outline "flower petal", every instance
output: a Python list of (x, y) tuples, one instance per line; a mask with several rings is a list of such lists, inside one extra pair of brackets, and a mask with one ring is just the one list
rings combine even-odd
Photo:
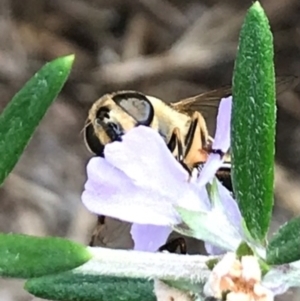
[[(227, 188), (225, 187), (216, 179), (217, 193), (212, 201), (213, 203), (213, 208), (211, 214), (219, 215), (218, 224), (219, 228), (221, 225), (220, 231), (222, 231), (222, 236), (227, 238), (228, 245), (236, 246), (230, 250), (234, 251), (238, 245), (244, 239), (244, 232), (242, 226), (242, 216), (240, 211), (236, 202)], [(215, 247), (211, 241), (212, 246), (208, 246), (208, 251), (219, 253), (222, 253), (222, 248)], [(215, 228), (216, 224), (212, 227)]]
[(166, 243), (168, 237), (172, 231), (171, 227), (166, 226), (146, 225), (136, 224), (136, 223), (132, 225), (131, 232), (132, 237), (134, 241), (134, 250), (142, 251), (155, 252), (163, 245)]
[(261, 270), (257, 258), (252, 255), (246, 255), (241, 258), (242, 268), (243, 266), (242, 278), (246, 281), (261, 282)]
[(207, 190), (205, 186), (200, 186), (195, 178), (191, 178), (188, 184), (189, 188), (189, 190), (194, 192), (197, 196), (195, 197), (190, 197), (187, 202), (187, 200), (183, 198), (178, 198), (178, 202), (174, 205), (181, 207), (182, 207), (188, 210), (195, 211), (208, 211), (212, 208), (210, 199)]
[(217, 120), (217, 124), (216, 131), (213, 144), (212, 145), (213, 148), (222, 150), (225, 154), (227, 152), (230, 146), (230, 134), (231, 116), (232, 100), (232, 96), (228, 96), (230, 97), (224, 98), (222, 99), (219, 106)]
[(213, 245), (209, 243), (205, 242), (204, 247), (205, 245), (206, 252), (210, 255), (215, 255), (215, 256), (223, 254), (227, 251), (225, 250), (220, 248)]
[(85, 206), (91, 211), (99, 215), (104, 215), (130, 222), (134, 222), (142, 224), (168, 225), (177, 223), (181, 220), (173, 207), (174, 195), (172, 195), (173, 199), (166, 194), (162, 196), (157, 194), (155, 190), (143, 189), (134, 185), (131, 180), (123, 172), (112, 166), (104, 158), (94, 157), (89, 162), (87, 168), (88, 179), (85, 185), (85, 189), (82, 195), (82, 200)]
[[(244, 232), (242, 228), (242, 218), (241, 213), (238, 206), (236, 202), (233, 198), (230, 192), (216, 179), (215, 181), (218, 195), (213, 201), (213, 211), (221, 212), (223, 217), (227, 220), (228, 225), (230, 225), (223, 234), (224, 235), (227, 230), (231, 229), (231, 240), (243, 240)], [(206, 242), (205, 247), (207, 252), (212, 255), (218, 255), (222, 254), (226, 251), (218, 247), (213, 244)]]
[(171, 153), (160, 135), (154, 130), (148, 127), (143, 126), (139, 126), (133, 129), (123, 136), (122, 142), (116, 142), (109, 144), (105, 147), (105, 159), (111, 164), (124, 172), (127, 176), (133, 180), (135, 184), (144, 187), (163, 187), (161, 188), (169, 187), (180, 182), (187, 182), (188, 174)]
[(209, 243), (214, 246), (218, 247), (227, 251), (235, 251), (238, 247), (242, 241), (242, 237), (227, 218), (225, 214), (220, 210), (214, 208), (209, 211), (196, 211), (188, 210), (182, 207), (176, 207), (182, 219), (183, 223), (178, 225), (174, 225), (173, 228), (175, 231), (187, 236), (191, 236)]
[[(212, 146), (213, 149), (219, 149), (226, 154), (230, 146), (230, 128), (231, 116), (232, 96), (222, 99), (220, 103), (218, 112), (217, 121), (217, 125), (215, 137)], [(219, 170), (223, 163), (223, 158), (221, 158), (219, 154), (214, 154), (210, 154), (208, 159), (200, 173), (198, 180), (198, 185), (202, 186), (211, 181), (215, 175), (218, 170)]]
[(198, 184), (199, 186), (203, 186), (210, 182), (211, 182), (215, 175), (222, 165), (223, 163), (223, 161), (219, 154), (211, 154), (205, 164), (203, 168), (200, 172), (200, 174), (198, 180)]
[(237, 203), (235, 199), (232, 196), (228, 189), (221, 184), (217, 179), (217, 186), (220, 200), (221, 200), (222, 207), (220, 208), (227, 217), (227, 218), (231, 223), (240, 235), (242, 237), (243, 232), (242, 225), (242, 216)]
[[(125, 135), (122, 142), (115, 142), (106, 146), (105, 151), (105, 159), (101, 158), (92, 158), (87, 166), (88, 178), (82, 197), (83, 202), (90, 211), (135, 223), (144, 224), (166, 225), (169, 226), (180, 222), (179, 216), (173, 208), (178, 202), (195, 207), (202, 208), (198, 185), (187, 182), (187, 173), (175, 159), (157, 132), (150, 128), (141, 126), (133, 129)], [(204, 208), (207, 208), (207, 204), (204, 204)]]
[[(237, 204), (227, 189), (226, 189), (216, 178), (208, 189), (210, 197), (211, 205), (212, 206), (210, 210), (199, 210), (192, 208), (186, 209), (184, 205), (176, 208), (180, 214), (183, 221), (189, 228), (189, 233), (193, 231), (193, 237), (204, 240), (207, 252), (215, 255), (225, 253), (221, 250), (228, 250), (235, 251), (236, 249), (244, 238), (244, 232), (242, 226), (242, 217)], [(180, 232), (187, 235), (181, 227), (174, 227)]]

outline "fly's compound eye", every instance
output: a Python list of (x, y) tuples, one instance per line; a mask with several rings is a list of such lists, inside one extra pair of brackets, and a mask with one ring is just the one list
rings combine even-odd
[(153, 120), (154, 114), (154, 110), (152, 105), (145, 95), (135, 92), (123, 92), (125, 93), (120, 93), (112, 97), (113, 101), (120, 107), (137, 122), (137, 126), (140, 125), (149, 126)]
[(94, 128), (92, 124), (90, 124), (85, 127), (84, 136), (84, 138), (87, 148), (92, 152), (98, 156), (104, 157), (104, 145), (100, 142), (98, 138), (95, 134)]

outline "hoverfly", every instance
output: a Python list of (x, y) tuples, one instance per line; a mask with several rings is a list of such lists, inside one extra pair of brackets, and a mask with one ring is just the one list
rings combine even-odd
[[(225, 87), (220, 89), (214, 90), (167, 105), (165, 102), (157, 98), (135, 91), (120, 91), (104, 95), (94, 103), (89, 111), (88, 117), (84, 129), (84, 138), (87, 148), (93, 153), (98, 156), (104, 156), (104, 149), (106, 144), (114, 141), (121, 140), (123, 135), (131, 129), (139, 125), (149, 126), (158, 132), (171, 152), (182, 166), (187, 170), (190, 175), (195, 168), (200, 167), (205, 163), (208, 156), (212, 152), (217, 153), (222, 157), (226, 156), (224, 164), (216, 175), (219, 179), (228, 189), (232, 191), (232, 185), (230, 175), (230, 158), (229, 154), (225, 154), (221, 151), (212, 149), (212, 144), (213, 140), (209, 134), (207, 126), (207, 121), (216, 117), (219, 103), (222, 98), (231, 95), (231, 87)], [(159, 249), (161, 251), (166, 249), (174, 251), (178, 245), (182, 253), (186, 253), (186, 248), (184, 242), (181, 238), (166, 244)], [(91, 239), (90, 246), (95, 246), (95, 240), (101, 235), (101, 230), (105, 222), (105, 217), (98, 217), (98, 222)], [(286, 84), (291, 82), (291, 78), (284, 77), (277, 80), (277, 94)]]
[[(187, 99), (179, 102), (168, 105), (161, 100), (152, 96), (145, 95), (139, 92), (133, 91), (120, 91), (105, 95), (96, 101), (90, 109), (84, 135), (86, 144), (90, 151), (99, 156), (104, 156), (104, 146), (112, 141), (121, 140), (123, 135), (131, 129), (139, 125), (149, 126), (158, 132), (166, 144), (169, 149), (182, 166), (190, 173), (197, 166), (202, 163), (206, 162), (209, 152), (219, 152), (211, 149), (211, 143), (213, 139), (209, 136), (208, 131), (204, 117), (199, 111), (194, 111), (191, 116), (187, 110), (191, 103), (191, 99)], [(195, 96), (192, 101), (197, 102), (201, 100), (199, 96)]]

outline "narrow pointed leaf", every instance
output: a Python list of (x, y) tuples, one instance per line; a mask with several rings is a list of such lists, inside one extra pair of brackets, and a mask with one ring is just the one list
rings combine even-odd
[(60, 301), (141, 301), (155, 301), (156, 299), (153, 290), (153, 282), (142, 279), (124, 278), (77, 274), (71, 272), (67, 272), (56, 275), (30, 279), (25, 284), (25, 289), (30, 293), (41, 298)]
[(20, 278), (28, 278), (51, 274), (59, 272), (63, 272), (77, 267), (88, 261), (92, 256), (85, 246), (62, 238), (52, 237), (37, 237), (19, 234), (0, 234), (0, 276)]
[(277, 233), (273, 236), (267, 248), (267, 263), (272, 264), (283, 264), (292, 262), (300, 260), (300, 216), (291, 220), (280, 228)]
[(11, 171), (17, 162), (29, 141), (35, 129), (45, 114), (47, 110), (62, 88), (69, 75), (74, 58), (74, 55), (59, 58), (47, 64), (38, 71), (12, 99), (0, 116), (0, 186)]
[(233, 80), (233, 101), (231, 137), (232, 157), (233, 168), (232, 173), (234, 190), (245, 222), (253, 238), (260, 240), (264, 239), (269, 227), (273, 203), (275, 136), (276, 109), (275, 104), (275, 80), (273, 58), (273, 38), (269, 26), (268, 20), (259, 2), (255, 2), (247, 13), (240, 35), (238, 52), (235, 64)]

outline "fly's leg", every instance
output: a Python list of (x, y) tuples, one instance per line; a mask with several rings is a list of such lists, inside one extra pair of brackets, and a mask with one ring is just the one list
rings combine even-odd
[(177, 151), (177, 152), (175, 156), (176, 159), (183, 167), (188, 173), (190, 175), (191, 175), (191, 171), (189, 167), (185, 164), (184, 159), (184, 153), (183, 146), (181, 138), (179, 129), (177, 128), (175, 128), (172, 134), (169, 142), (167, 145), (169, 149), (173, 154), (176, 149)]
[(209, 143), (209, 139), (210, 139), (204, 118), (199, 112), (194, 112), (188, 132), (185, 138), (185, 151), (184, 153), (185, 161), (188, 165), (195, 166), (207, 160), (207, 153), (206, 148)]
[(104, 225), (105, 221), (105, 216), (101, 216), (103, 215), (99, 216), (98, 216), (96, 228), (94, 229), (91, 239), (89, 243), (89, 247), (90, 245), (91, 247), (95, 245), (95, 241), (98, 235), (98, 228), (102, 226), (100, 225)]
[(185, 143), (186, 147), (185, 153), (186, 157), (187, 155), (190, 151), (192, 148), (195, 137), (198, 128), (200, 131), (200, 138), (201, 146), (205, 148), (209, 140), (209, 137), (207, 128), (205, 120), (201, 113), (197, 112), (194, 112), (188, 132), (185, 139)]
[(207, 150), (211, 142), (211, 138), (209, 137), (208, 132), (204, 118), (199, 112), (194, 112), (193, 116), (192, 116), (190, 125), (183, 144), (180, 133), (179, 129), (175, 128), (171, 136), (168, 146), (171, 152), (175, 154), (175, 157), (188, 172), (189, 176), (189, 179), (191, 179), (193, 167), (197, 167), (200, 163), (205, 163), (208, 157), (209, 152)]
[(171, 253), (175, 253), (178, 248), (179, 248), (180, 254), (187, 254), (187, 247), (185, 239), (181, 237), (177, 238), (176, 238), (168, 242), (159, 248), (158, 251), (161, 252), (165, 250)]
[(230, 161), (230, 156), (225, 153), (220, 149), (215, 149), (212, 147), (213, 139), (211, 138), (210, 137), (207, 146), (206, 144), (205, 150), (210, 154), (217, 154), (219, 155), (221, 159), (223, 159), (225, 155), (225, 162), (227, 157), (227, 161), (231, 162)]
[(228, 167), (224, 166), (225, 167), (222, 167), (217, 171), (216, 176), (223, 186), (225, 186), (232, 194), (233, 192), (233, 186), (231, 178), (231, 168), (229, 165)]

